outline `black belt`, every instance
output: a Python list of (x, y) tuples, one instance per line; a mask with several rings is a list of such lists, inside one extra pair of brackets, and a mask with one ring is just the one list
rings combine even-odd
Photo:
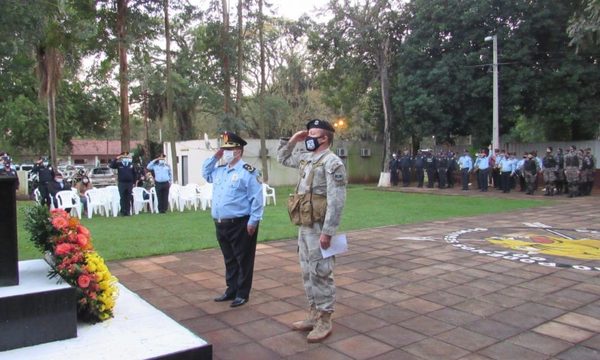
[(161, 181), (156, 181), (156, 184), (162, 184), (169, 183), (169, 181), (159, 182)]
[(247, 221), (249, 218), (249, 216), (243, 216), (243, 217), (224, 219), (214, 219), (215, 223), (220, 224), (238, 224)]

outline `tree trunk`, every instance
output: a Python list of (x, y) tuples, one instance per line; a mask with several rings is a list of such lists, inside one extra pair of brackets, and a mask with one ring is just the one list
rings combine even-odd
[(144, 145), (146, 158), (149, 162), (152, 158), (150, 151), (149, 127), (148, 120), (148, 93), (146, 89), (144, 89), (143, 94), (143, 118), (145, 134)]
[(260, 74), (259, 107), (260, 138), (261, 148), (260, 154), (261, 158), (262, 172), (264, 182), (268, 184), (269, 177), (266, 141), (266, 124), (264, 112), (264, 103), (265, 81), (265, 57), (264, 34), (263, 0), (259, 0), (259, 32), (260, 54)]
[(222, 61), (223, 81), (224, 107), (224, 114), (231, 114), (231, 107), (230, 103), (231, 99), (231, 80), (229, 58), (229, 17), (228, 0), (222, 0), (223, 22), (221, 37), (221, 47)]
[(50, 153), (50, 157), (52, 166), (56, 169), (58, 164), (57, 143), (57, 124), (56, 119), (55, 94), (54, 90), (50, 89), (47, 98), (48, 117), (49, 123), (49, 135)]
[[(384, 43), (379, 55), (378, 64), (378, 69), (380, 74), (381, 92), (384, 116), (384, 149), (382, 169), (382, 178), (384, 173), (389, 173), (389, 167), (391, 148), (391, 129), (393, 129), (393, 122), (392, 113), (389, 90), (389, 76), (388, 72), (389, 58), (389, 38), (387, 38)], [(380, 178), (380, 186), (387, 186), (382, 183)]]
[(126, 25), (128, 0), (117, 0), (117, 27), (118, 45), (119, 67), (120, 99), (121, 134), (121, 151), (130, 151), (130, 134), (128, 97), (128, 67), (127, 54), (128, 46), (126, 41), (127, 29)]
[(164, 17), (165, 29), (166, 51), (166, 81), (167, 101), (166, 108), (169, 130), (170, 145), (173, 183), (178, 183), (178, 161), (176, 149), (177, 132), (173, 115), (173, 93), (171, 73), (171, 63), (170, 40), (170, 34), (169, 11), (168, 13), (169, 4), (169, 0), (164, 0)]
[(238, 0), (238, 5), (237, 9), (238, 15), (238, 23), (237, 56), (237, 68), (236, 91), (236, 105), (235, 114), (238, 119), (241, 118), (242, 100), (242, 95), (243, 63), (243, 36), (244, 32), (243, 27), (243, 0)]

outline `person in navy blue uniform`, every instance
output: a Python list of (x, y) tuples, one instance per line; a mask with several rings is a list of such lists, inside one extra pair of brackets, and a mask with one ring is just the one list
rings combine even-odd
[(117, 169), (118, 188), (120, 197), (121, 213), (122, 216), (129, 216), (132, 200), (132, 189), (137, 178), (136, 171), (133, 165), (132, 158), (128, 152), (122, 152), (117, 158), (110, 161), (109, 166), (110, 168)]
[(410, 183), (411, 171), (410, 172), (411, 164), (411, 158), (408, 151), (406, 150), (405, 149), (402, 156), (399, 160), (399, 165), (402, 176), (402, 179), (403, 187), (408, 187)]
[(171, 167), (165, 162), (166, 156), (165, 154), (161, 154), (159, 157), (148, 163), (147, 168), (149, 170), (154, 171), (154, 177), (159, 213), (166, 213), (168, 206), (168, 201), (170, 185), (172, 182), (172, 174)]
[(224, 258), (225, 269), (226, 291), (214, 300), (218, 302), (233, 300), (229, 306), (234, 307), (240, 306), (248, 302), (252, 284), (257, 239), (259, 223), (263, 214), (263, 186), (260, 178), (259, 171), (242, 159), (244, 147), (248, 143), (232, 132), (225, 132), (222, 137), (220, 149), (203, 163), (203, 176), (208, 182), (213, 184), (213, 194), (211, 214), (215, 222), (216, 230), (216, 236)]
[(52, 166), (47, 159), (40, 158), (33, 166), (32, 173), (38, 174), (38, 188), (42, 199), (41, 204), (50, 207), (51, 201), (48, 185), (50, 182), (54, 181), (55, 174), (54, 170)]
[(4, 154), (0, 159), (0, 176), (5, 176), (12, 177), (16, 178), (15, 187), (15, 191), (19, 189), (19, 181), (17, 173), (12, 167), (11, 158), (7, 155), (9, 154)]
[(425, 158), (423, 155), (421, 150), (417, 150), (417, 154), (413, 159), (413, 164), (415, 171), (415, 175), (418, 183), (417, 187), (422, 188), (424, 183), (424, 174)]
[(437, 171), (437, 166), (436, 159), (433, 155), (431, 150), (430, 150), (426, 152), (425, 164), (425, 168), (427, 173), (428, 179), (428, 183), (427, 187), (429, 188), (433, 188), (434, 186), (435, 179), (435, 175)]
[(399, 162), (397, 158), (397, 154), (393, 152), (392, 157), (392, 158), (389, 163), (390, 174), (390, 178), (392, 186), (397, 186), (399, 181)]

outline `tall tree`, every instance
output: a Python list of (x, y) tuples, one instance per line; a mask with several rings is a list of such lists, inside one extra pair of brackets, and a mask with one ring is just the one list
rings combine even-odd
[(237, 54), (237, 63), (236, 86), (236, 99), (235, 116), (239, 119), (241, 116), (242, 107), (243, 91), (243, 77), (244, 73), (243, 69), (244, 59), (244, 33), (243, 0), (238, 0), (237, 9)]
[(178, 170), (179, 166), (177, 160), (176, 147), (175, 143), (177, 139), (176, 137), (175, 124), (173, 117), (173, 89), (171, 73), (171, 50), (170, 43), (171, 39), (169, 17), (169, 0), (164, 0), (164, 24), (166, 48), (166, 81), (167, 97), (166, 108), (167, 116), (171, 137), (170, 141), (171, 155), (171, 161), (173, 168), (173, 182), (178, 183)]
[(261, 146), (260, 151), (261, 162), (264, 181), (268, 183), (269, 177), (266, 141), (266, 124), (264, 110), (265, 82), (266, 82), (265, 73), (265, 57), (264, 32), (263, 0), (258, 0), (259, 10), (258, 14), (259, 30), (260, 61), (260, 82), (259, 97), (260, 137), (260, 142)]
[(580, 5), (575, 11), (569, 22), (568, 33), (571, 38), (571, 44), (575, 44), (579, 50), (579, 48), (585, 48), (583, 49), (593, 48), (597, 49), (600, 44), (600, 0), (581, 0)]
[(120, 100), (121, 135), (121, 151), (130, 151), (130, 135), (129, 112), (129, 93), (128, 68), (127, 53), (128, 49), (127, 34), (127, 28), (128, 0), (117, 0), (117, 22), (116, 22), (118, 46), (119, 70)]
[[(384, 139), (384, 152), (381, 165), (383, 178), (389, 178), (388, 162), (391, 157), (390, 151), (392, 140), (391, 136), (395, 123), (390, 100), (389, 73), (390, 68), (392, 43), (398, 40), (398, 35), (403, 27), (396, 21), (400, 7), (400, 1), (379, 0), (358, 2), (331, 0), (328, 6), (334, 17), (329, 21), (325, 27), (318, 27), (311, 37), (309, 48), (318, 54), (321, 67), (325, 71), (333, 65), (333, 67), (348, 66), (347, 71), (366, 70), (376, 75), (379, 81), (384, 119), (383, 135)], [(371, 83), (364, 83), (359, 91), (363, 93), (368, 89)]]
[(226, 116), (232, 112), (231, 101), (231, 80), (230, 57), (230, 40), (229, 5), (228, 0), (221, 0), (222, 8), (222, 18), (221, 47), (222, 51), (221, 56), (222, 56), (223, 88), (223, 94), (224, 98), (223, 111)]

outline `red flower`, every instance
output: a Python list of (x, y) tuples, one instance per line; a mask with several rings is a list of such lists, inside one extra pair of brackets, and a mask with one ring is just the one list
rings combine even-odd
[(77, 244), (83, 248), (85, 248), (88, 244), (89, 240), (88, 236), (86, 236), (83, 234), (77, 234), (76, 238), (77, 240)]
[(91, 281), (90, 277), (87, 275), (83, 274), (79, 276), (77, 282), (80, 288), (87, 288), (89, 285)]
[(89, 239), (90, 234), (89, 230), (85, 227), (81, 225), (78, 225), (77, 228), (77, 232), (80, 234), (87, 236)]
[(68, 227), (68, 221), (63, 217), (54, 217), (52, 220), (52, 226), (59, 230), (62, 230)]
[(62, 243), (62, 244), (57, 245), (55, 249), (55, 255), (61, 256), (69, 253), (73, 250), (73, 246), (70, 244), (66, 243)]
[(63, 209), (54, 209), (50, 211), (52, 218), (61, 217), (65, 218), (68, 216), (67, 212)]

